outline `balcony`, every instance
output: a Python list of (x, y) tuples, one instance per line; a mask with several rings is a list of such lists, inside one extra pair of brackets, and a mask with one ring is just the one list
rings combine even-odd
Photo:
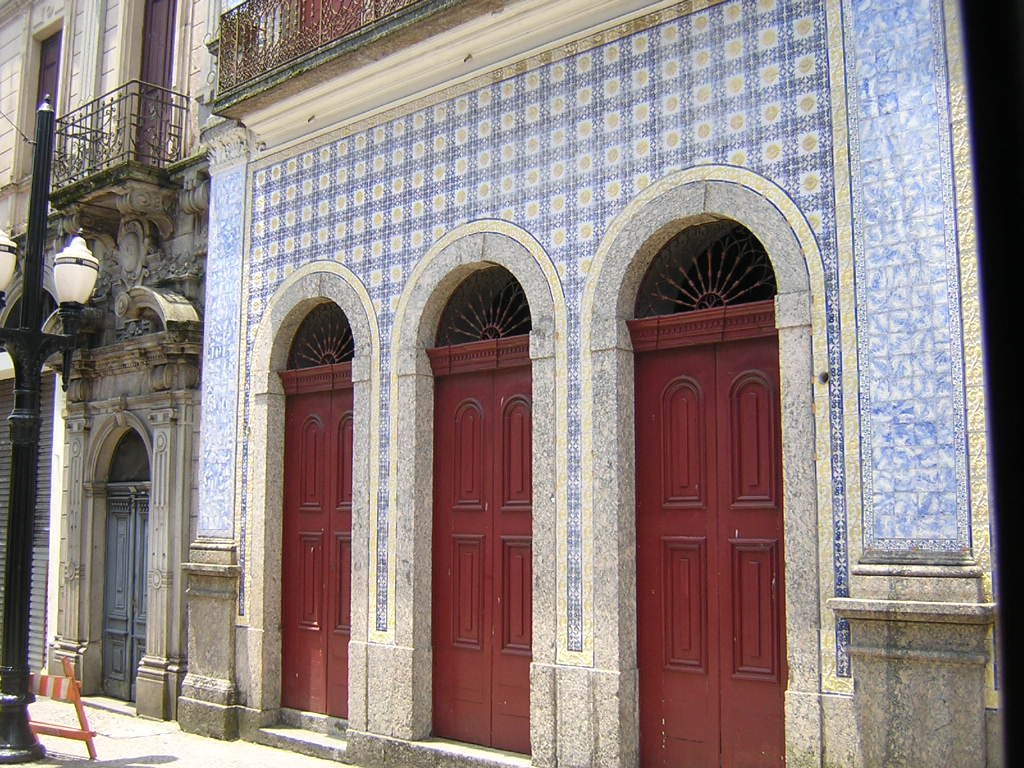
[(111, 172), (120, 169), (139, 172), (146, 177), (158, 177), (163, 169), (183, 158), (188, 107), (188, 97), (154, 85), (135, 80), (130, 81), (57, 120), (53, 172), (53, 197), (57, 203), (78, 197), (95, 187), (104, 186)]
[(422, 0), (249, 0), (221, 15), (218, 84), (221, 93), (231, 90), (263, 76), (281, 66), (289, 63), (418, 3), (423, 5)]

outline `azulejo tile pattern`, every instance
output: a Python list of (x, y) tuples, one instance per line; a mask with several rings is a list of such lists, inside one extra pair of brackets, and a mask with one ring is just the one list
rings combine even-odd
[[(613, 218), (647, 185), (677, 170), (706, 163), (741, 165), (774, 181), (801, 207), (819, 240), (826, 285), (835, 592), (848, 594), (848, 571), (840, 335), (825, 6), (821, 1), (742, 0), (718, 5), (592, 45), (555, 53), (552, 61), (496, 78), (366, 128), (344, 131), (258, 164), (247, 178), (252, 190), (248, 293), (240, 297), (245, 176), (240, 167), (214, 175), (204, 364), (201, 533), (230, 536), (233, 520), (237, 357), (240, 342), (246, 365), (266, 300), (293, 269), (312, 260), (338, 259), (363, 281), (375, 306), (385, 350), (393, 327), (395, 304), (413, 267), (437, 237), (466, 222), (484, 217), (508, 220), (530, 231), (551, 255), (563, 282), (568, 308), (569, 450), (568, 649), (581, 644), (582, 590), (580, 460), (580, 298), (592, 256)], [(850, 109), (866, 542), (877, 550), (969, 548), (962, 362), (941, 4), (924, 0), (884, 3), (855, 0), (843, 4)], [(381, 414), (376, 627), (387, 629), (389, 354), (381, 356)], [(847, 629), (837, 625), (837, 674), (844, 676)], [(242, 450), (241, 525), (245, 531), (247, 454)], [(239, 338), (240, 299), (246, 307), (247, 327)]]
[(203, 358), (203, 378), (201, 428), (199, 534), (218, 537), (230, 536), (234, 529), (235, 428), (236, 424), (240, 292), (242, 256), (245, 169), (241, 164), (212, 176), (207, 269), (207, 287)]
[[(588, 266), (609, 223), (640, 189), (680, 168), (706, 163), (741, 165), (774, 180), (798, 202), (821, 240), (829, 289), (830, 336), (838, 340), (825, 14), (820, 2), (731, 2), (626, 35), (348, 135), (340, 135), (261, 166), (254, 173), (246, 355), (267, 298), (294, 267), (315, 259), (340, 259), (365, 281), (378, 314), (385, 345), (392, 329), (395, 303), (413, 266), (434, 240), (461, 223), (480, 218), (502, 218), (525, 228), (541, 242), (557, 266), (568, 300), (569, 452), (569, 649), (582, 643), (582, 579), (580, 503), (579, 305)], [(381, 435), (378, 537), (387, 540), (388, 435)], [(377, 628), (387, 628), (387, 546), (379, 547)], [(839, 392), (841, 373), (837, 346), (831, 361), (835, 392)], [(382, 430), (387, 429), (390, 400), (386, 385), (382, 392)], [(389, 381), (389, 357), (382, 356), (382, 381)], [(842, 451), (841, 431), (833, 442)]]
[(865, 549), (887, 552), (918, 550), (965, 552), (971, 550), (967, 466), (959, 265), (952, 177), (952, 148), (942, 0), (910, 0), (893, 4), (857, 0), (848, 4), (845, 19), (848, 48), (851, 153), (857, 290)]

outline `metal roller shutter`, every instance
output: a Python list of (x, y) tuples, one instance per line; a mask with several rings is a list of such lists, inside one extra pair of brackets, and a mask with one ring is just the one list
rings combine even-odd
[[(53, 416), (55, 377), (51, 374), (43, 375), (41, 398), (40, 459), (38, 474), (38, 493), (33, 540), (33, 569), (30, 614), (29, 661), (31, 670), (39, 670), (45, 662), (47, 577), (49, 550), (51, 464), (53, 443)], [(0, 380), (0, 603), (2, 599), (7, 543), (7, 520), (10, 491), (10, 475), (11, 449), (7, 419), (13, 408), (14, 380)]]

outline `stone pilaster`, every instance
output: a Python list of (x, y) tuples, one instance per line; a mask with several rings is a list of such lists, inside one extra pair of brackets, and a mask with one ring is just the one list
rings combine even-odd
[(176, 704), (184, 671), (182, 592), (180, 573), (182, 541), (186, 541), (190, 494), (186, 482), (191, 461), (191, 418), (182, 418), (178, 408), (153, 409), (149, 414), (153, 443), (149, 524), (149, 545), (146, 653), (140, 661), (137, 680), (137, 711), (141, 715), (162, 719), (173, 719), (176, 714)]
[(838, 617), (849, 619), (851, 630), (850, 653), (855, 684), (854, 709), (863, 768), (910, 768), (928, 765), (955, 765), (959, 768), (985, 768), (987, 762), (985, 711), (985, 666), (988, 660), (989, 634), (994, 617), (993, 603), (940, 602), (876, 599), (834, 598), (827, 602)]
[[(187, 581), (188, 620), (190, 628), (188, 647), (189, 669), (184, 679), (177, 707), (178, 721), (184, 731), (222, 739), (238, 738), (238, 692), (234, 682), (236, 673), (235, 647), (236, 631), (235, 626), (239, 573), (234, 545), (219, 541), (198, 540), (192, 544), (189, 562), (182, 565)], [(210, 628), (202, 632), (197, 628)]]
[(91, 420), (84, 418), (70, 418), (66, 421), (64, 454), (65, 458), (63, 490), (64, 502), (61, 518), (60, 580), (59, 585), (57, 628), (53, 653), (53, 662), (58, 670), (61, 658), (70, 658), (75, 665), (77, 678), (82, 679), (81, 657), (87, 649), (87, 637), (81, 625), (81, 601), (83, 597), (84, 564), (82, 540), (83, 510), (86, 490), (85, 457)]

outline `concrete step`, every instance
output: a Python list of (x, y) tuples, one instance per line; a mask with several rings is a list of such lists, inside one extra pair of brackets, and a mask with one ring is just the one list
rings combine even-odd
[(348, 745), (346, 740), (314, 731), (285, 725), (277, 725), (257, 729), (253, 740), (261, 744), (313, 757), (339, 762), (347, 762), (346, 755)]

